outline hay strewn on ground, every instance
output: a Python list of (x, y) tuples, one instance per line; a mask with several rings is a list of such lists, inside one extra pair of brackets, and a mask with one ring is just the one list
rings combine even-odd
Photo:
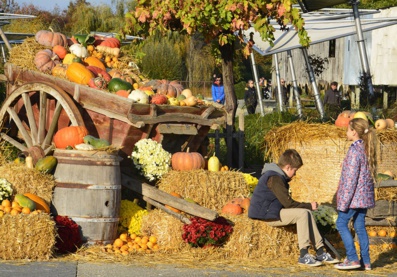
[(26, 259), (37, 260), (48, 260), (53, 254), (56, 237), (56, 232), (55, 223), (51, 218), (49, 214), (43, 213), (34, 215), (30, 214), (28, 215), (22, 214), (14, 216), (10, 215), (5, 215), (0, 218), (0, 258), (6, 260)]
[(14, 194), (32, 193), (37, 195), (44, 199), (48, 204), (51, 202), (53, 190), (55, 186), (55, 180), (53, 175), (48, 174), (44, 174), (40, 172), (35, 169), (29, 169), (23, 164), (8, 163), (0, 166), (0, 177), (8, 180), (12, 185), (14, 190)]
[(172, 170), (161, 178), (157, 185), (159, 189), (169, 193), (174, 192), (178, 193), (184, 197), (192, 199), (202, 206), (218, 211), (228, 202), (234, 198), (239, 197), (247, 197), (250, 193), (249, 188), (241, 172), (233, 171), (226, 171), (212, 172), (200, 169), (202, 170), (182, 171), (176, 171)]

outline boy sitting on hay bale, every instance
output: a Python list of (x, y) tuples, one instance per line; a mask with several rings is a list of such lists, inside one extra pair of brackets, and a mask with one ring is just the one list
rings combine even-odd
[[(265, 164), (261, 176), (252, 196), (248, 214), (250, 218), (266, 221), (268, 225), (275, 227), (297, 224), (297, 231), (300, 254), (298, 261), (299, 264), (310, 266), (319, 266), (323, 263), (338, 263), (339, 260), (332, 258), (330, 254), (325, 252), (323, 239), (317, 227), (316, 222), (310, 210), (316, 210), (318, 206), (317, 202), (306, 203), (293, 200), (290, 196), (289, 191), (289, 181), (295, 176), (296, 172), (303, 164), (301, 157), (297, 151), (293, 149), (287, 149), (280, 157), (277, 164), (273, 163)], [(316, 258), (308, 253), (310, 241), (315, 248), (316, 252)]]

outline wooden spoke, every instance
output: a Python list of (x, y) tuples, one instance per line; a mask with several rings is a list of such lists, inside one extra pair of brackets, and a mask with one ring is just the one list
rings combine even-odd
[(22, 144), (21, 144), (6, 134), (5, 133), (1, 133), (1, 138), (9, 142), (10, 143), (15, 146), (22, 151), (27, 151), (28, 149), (27, 147)]
[(43, 141), (45, 136), (45, 127), (47, 116), (47, 95), (45, 91), (40, 91), (40, 95), (39, 114), (39, 123), (38, 138), (38, 142), (39, 146)]
[(41, 146), (43, 149), (52, 143), (51, 142), (51, 141), (55, 133), (55, 130), (57, 126), (57, 123), (59, 119), (61, 114), (62, 108), (61, 104), (58, 102), (54, 111), (54, 115), (53, 115), (51, 124), (49, 128), (46, 136)]
[(28, 93), (23, 93), (22, 95), (23, 101), (25, 104), (26, 110), (30, 128), (30, 130), (32, 138), (32, 142), (35, 146), (37, 143), (37, 126), (35, 121), (31, 103)]
[(22, 122), (13, 108), (8, 108), (7, 111), (18, 128), (18, 129), (20, 132), (28, 147), (32, 147), (32, 140), (29, 134), (25, 128), (24, 127)]

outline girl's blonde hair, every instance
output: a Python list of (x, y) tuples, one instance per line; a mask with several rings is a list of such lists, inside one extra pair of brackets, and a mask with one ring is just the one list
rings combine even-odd
[(361, 118), (353, 118), (349, 123), (350, 128), (356, 131), (358, 135), (364, 142), (365, 150), (368, 160), (372, 176), (375, 180), (377, 164), (376, 153), (376, 144), (377, 140), (376, 135), (374, 128), (370, 127), (368, 121)]

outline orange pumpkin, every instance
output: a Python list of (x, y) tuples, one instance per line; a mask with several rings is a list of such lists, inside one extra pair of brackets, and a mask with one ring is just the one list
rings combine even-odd
[(71, 81), (79, 84), (88, 85), (89, 82), (91, 78), (94, 78), (94, 74), (82, 64), (81, 63), (73, 62), (68, 67), (66, 74), (67, 78)]
[(222, 209), (222, 213), (225, 214), (238, 215), (243, 213), (241, 206), (231, 203), (227, 203)]
[(40, 44), (47, 47), (53, 47), (56, 45), (60, 45), (65, 47), (69, 46), (68, 45), (67, 37), (63, 34), (58, 32), (54, 32), (45, 30), (41, 30), (37, 32), (35, 36), (35, 40)]
[(110, 47), (113, 48), (120, 48), (120, 41), (116, 38), (109, 37), (111, 38), (107, 38), (102, 41), (99, 45), (104, 46)]
[(353, 119), (355, 113), (347, 110), (348, 111), (344, 111), (338, 115), (336, 122), (335, 120), (335, 125), (339, 127), (347, 127), (351, 119)]
[(45, 200), (38, 196), (34, 194), (30, 193), (25, 193), (24, 196), (28, 197), (28, 198), (34, 202), (35, 202), (36, 206), (36, 210), (42, 210), (46, 212), (46, 213), (50, 213), (50, 209), (48, 205), (45, 201)]
[(66, 48), (64, 46), (60, 45), (55, 45), (52, 50), (60, 59), (64, 59), (64, 58), (68, 52)]
[(124, 90), (120, 90), (116, 92), (116, 95), (118, 95), (122, 97), (128, 98), (128, 97), (130, 93), (130, 91)]
[(88, 57), (84, 59), (84, 63), (89, 66), (94, 66), (99, 68), (103, 70), (106, 70), (106, 68), (102, 61), (95, 57), (91, 56)]
[(84, 142), (83, 138), (87, 135), (88, 135), (88, 130), (83, 126), (70, 126), (61, 129), (57, 131), (53, 138), (56, 148), (60, 148), (64, 149), (68, 146), (72, 146), (73, 147), (77, 144), (83, 143)]
[(188, 147), (186, 152), (177, 152), (172, 155), (171, 162), (172, 167), (174, 170), (183, 171), (198, 169), (203, 169), (205, 165), (205, 162), (203, 157), (200, 153), (196, 152), (189, 152), (189, 148)]
[(35, 64), (37, 69), (43, 72), (50, 71), (51, 71), (53, 67), (60, 63), (59, 58), (58, 56), (53, 53), (50, 49), (44, 49), (46, 50), (41, 50), (36, 53), (34, 60), (34, 64)]
[(244, 198), (241, 204), (240, 205), (244, 211), (248, 211), (250, 204), (250, 198)]
[[(181, 211), (175, 208), (168, 205), (165, 205), (165, 207), (172, 211), (176, 212), (177, 213), (181, 213)], [(178, 198), (182, 198), (183, 197), (179, 194), (175, 192), (171, 192), (170, 195), (171, 195)]]

